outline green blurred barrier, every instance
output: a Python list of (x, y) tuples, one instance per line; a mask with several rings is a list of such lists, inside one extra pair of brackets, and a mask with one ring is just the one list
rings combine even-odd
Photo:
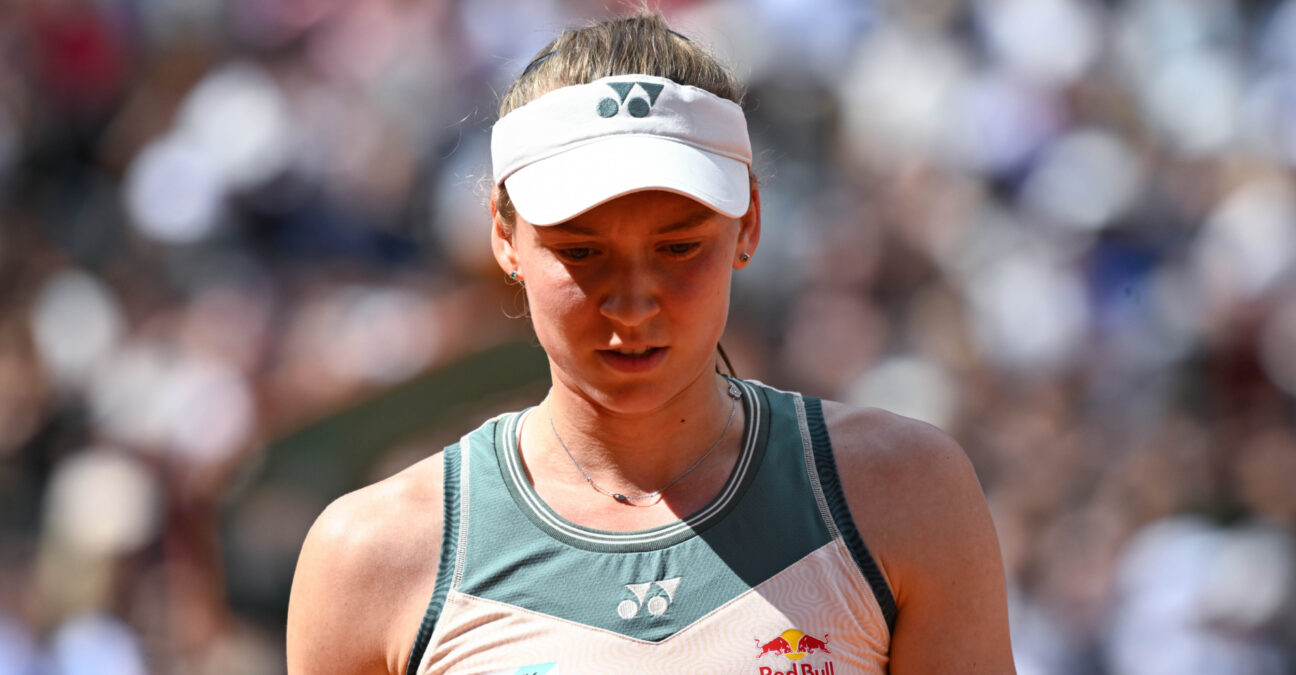
[(270, 444), (263, 454), (262, 480), (306, 482), (335, 496), (359, 486), (356, 481), (366, 476), (383, 451), (404, 441), (448, 427), (457, 435), (471, 430), (463, 426), (469, 414), (521, 390), (548, 383), (549, 371), (544, 352), (532, 343), (514, 343), (488, 349), (444, 366), (316, 422)]
[[(531, 401), (539, 401), (549, 383), (548, 363), (543, 351), (533, 342), (515, 342), (493, 347), (436, 369), (312, 423), (268, 444), (234, 481), (221, 511), (220, 546), (229, 604), (238, 613), (270, 623), (280, 623), (286, 615), (287, 599), (298, 550), (314, 517), (333, 499), (374, 479), (375, 465), (400, 444), (423, 438), (456, 439), (488, 416), (504, 411), (504, 406), (530, 394)], [(441, 448), (428, 447), (428, 455)]]

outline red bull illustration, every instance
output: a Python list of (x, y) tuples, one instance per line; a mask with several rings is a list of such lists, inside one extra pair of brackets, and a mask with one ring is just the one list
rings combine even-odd
[(761, 651), (757, 658), (761, 658), (767, 654), (785, 655), (793, 651), (787, 639), (781, 636), (770, 641), (764, 645), (760, 644), (760, 640), (756, 638), (756, 642)]
[[(760, 652), (755, 658), (759, 659), (769, 655), (780, 655), (792, 661), (797, 661), (810, 654), (820, 652), (832, 654), (828, 647), (829, 634), (824, 634), (822, 639), (802, 632), (796, 629), (788, 629), (773, 639), (763, 643), (759, 638), (754, 639)], [(793, 664), (790, 669), (780, 671), (779, 666), (760, 666), (758, 675), (835, 675), (834, 664), (830, 660), (816, 666), (810, 663)]]
[(823, 641), (810, 635), (803, 635), (798, 641), (798, 645), (796, 651), (808, 654), (820, 650), (830, 654), (832, 653), (827, 647), (826, 641), (830, 635), (825, 634)]

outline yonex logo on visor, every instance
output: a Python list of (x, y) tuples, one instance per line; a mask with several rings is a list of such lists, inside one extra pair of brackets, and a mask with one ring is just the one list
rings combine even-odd
[(640, 190), (663, 190), (688, 196), (730, 217), (746, 214), (750, 203), (749, 168), (753, 157), (741, 106), (705, 90), (647, 74), (624, 74), (553, 90), (503, 116), (492, 129), (491, 148), (495, 183), (505, 185), (516, 212), (535, 226), (563, 222), (610, 199)]
[[(596, 112), (602, 117), (607, 118), (614, 117), (623, 105), (633, 117), (642, 118), (648, 115), (664, 87), (663, 84), (639, 81), (637, 82), (610, 82), (606, 84), (617, 93), (619, 99), (604, 98), (599, 101)], [(637, 97), (631, 99), (627, 103), (626, 98), (637, 84), (648, 96), (647, 100)]]

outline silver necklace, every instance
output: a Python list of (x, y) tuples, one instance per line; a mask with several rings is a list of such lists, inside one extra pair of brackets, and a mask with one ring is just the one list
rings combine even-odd
[(742, 394), (734, 383), (730, 381), (728, 393), (731, 398), (731, 410), (726, 424), (719, 437), (694, 463), (677, 475), (664, 486), (656, 491), (635, 495), (629, 495), (608, 490), (597, 484), (576, 460), (557, 431), (553, 418), (551, 405), (546, 405), (551, 431), (568, 457), (580, 474), (593, 489), (621, 503), (635, 505), (634, 502), (651, 499), (656, 503), (663, 493), (694, 470), (718, 448), (730, 429), (736, 413), (736, 404)]

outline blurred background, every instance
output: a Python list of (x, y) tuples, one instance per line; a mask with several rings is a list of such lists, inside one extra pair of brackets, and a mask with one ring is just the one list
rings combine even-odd
[[(751, 266), (738, 275), (726, 343), (739, 375), (825, 397), (890, 408), (948, 429), (972, 456), (996, 520), (1009, 579), (1014, 645), (1021, 674), (1296, 673), (1296, 0), (893, 0), (661, 0), (675, 28), (723, 54), (751, 88), (746, 104), (763, 187), (764, 238)], [(559, 29), (624, 10), (611, 0), (6, 0), (0, 3), (0, 675), (282, 673), (284, 616), (292, 570), (305, 529), (329, 500), (432, 453), (492, 414), (540, 398), (547, 374), (516, 293), (489, 257), (483, 177), (489, 175), (488, 136), (499, 92)]]

